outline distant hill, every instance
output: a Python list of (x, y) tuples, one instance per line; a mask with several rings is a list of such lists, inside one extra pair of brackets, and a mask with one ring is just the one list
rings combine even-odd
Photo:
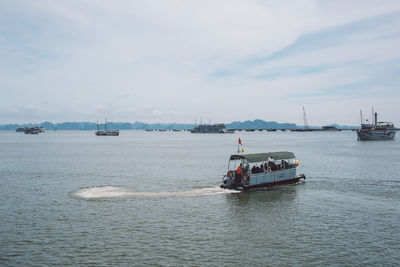
[[(133, 123), (125, 122), (111, 122), (107, 123), (107, 129), (132, 130), (153, 130), (157, 129), (170, 130), (177, 129), (175, 130), (192, 129), (197, 125), (193, 124), (171, 123), (156, 123), (150, 124), (137, 121)], [(68, 122), (58, 123), (44, 122), (39, 124), (8, 124), (0, 125), (0, 130), (15, 130), (16, 128), (30, 126), (39, 126), (43, 127), (47, 130), (96, 130), (96, 123), (90, 122)], [(268, 122), (260, 119), (252, 120), (242, 121), (244, 122), (238, 121), (226, 124), (227, 129), (288, 129), (303, 128), (303, 126), (298, 126), (293, 123), (280, 123), (273, 121)], [(349, 129), (360, 128), (356, 126), (340, 126), (336, 124), (331, 124), (339, 129)], [(104, 124), (99, 124), (100, 129), (104, 129)], [(320, 128), (322, 127), (312, 126), (310, 128)]]
[(297, 128), (296, 124), (292, 123), (280, 123), (273, 121), (268, 122), (258, 119), (257, 119), (253, 121), (248, 120), (243, 122), (237, 121), (227, 124), (225, 126), (229, 129), (292, 129)]

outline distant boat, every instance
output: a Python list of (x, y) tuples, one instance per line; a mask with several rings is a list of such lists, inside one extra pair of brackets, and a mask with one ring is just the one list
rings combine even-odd
[(339, 129), (334, 126), (322, 126), (322, 131), (339, 131)]
[(377, 117), (378, 116), (377, 112), (372, 112), (374, 116), (374, 120), (370, 123), (363, 123), (362, 115), (362, 111), (360, 109), (361, 123), (361, 127), (357, 132), (357, 136), (358, 140), (389, 140), (394, 139), (396, 132), (396, 128), (395, 128), (393, 123), (389, 122), (378, 122)]
[(41, 131), (42, 133), (46, 131), (45, 130), (43, 127), (39, 127), (35, 126), (36, 127), (25, 127), (24, 129), (24, 133), (27, 134), (39, 134)]
[(232, 133), (234, 132), (230, 131), (227, 130), (225, 125), (223, 124), (212, 124), (214, 125), (208, 124), (200, 124), (191, 130), (190, 129), (191, 133)]
[(107, 122), (105, 118), (104, 130), (100, 130), (99, 127), (98, 122), (96, 123), (97, 127), (97, 130), (95, 134), (98, 136), (119, 136), (119, 130), (107, 130)]
[(290, 129), (290, 131), (297, 132), (310, 132), (315, 130), (308, 128), (297, 128), (295, 129)]
[(16, 128), (16, 132), (24, 132), (25, 130), (25, 128), (21, 127), (20, 128)]

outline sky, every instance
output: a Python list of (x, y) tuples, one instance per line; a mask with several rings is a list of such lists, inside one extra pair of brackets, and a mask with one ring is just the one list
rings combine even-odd
[(33, 1), (1, 0), (0, 8), (0, 124), (23, 123), (103, 120), (125, 122), (177, 122), (181, 123), (208, 122), (215, 123), (261, 119), (267, 121), (289, 122), (303, 125), (303, 106), (310, 125), (325, 125), (336, 123), (343, 125), (359, 125), (361, 108), (365, 117), (370, 117), (372, 107), (378, 112), (379, 120), (391, 121), (400, 128), (400, 1), (371, 0), (333, 1), (301, 0), (290, 1), (232, 0), (161, 0), (137, 1), (37, 0)]

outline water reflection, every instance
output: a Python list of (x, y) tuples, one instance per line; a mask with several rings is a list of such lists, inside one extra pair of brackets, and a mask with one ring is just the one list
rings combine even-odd
[(297, 197), (297, 188), (305, 183), (300, 181), (300, 183), (281, 186), (271, 187), (269, 188), (245, 191), (238, 194), (232, 194), (226, 195), (227, 201), (229, 204), (233, 204), (235, 206), (243, 206), (257, 204), (270, 204), (272, 205), (277, 203), (275, 202), (281, 202), (294, 201)]

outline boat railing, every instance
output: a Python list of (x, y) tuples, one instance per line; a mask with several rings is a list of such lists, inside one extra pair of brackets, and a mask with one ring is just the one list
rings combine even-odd
[[(274, 170), (265, 170), (261, 172), (253, 173), (252, 173), (250, 169), (249, 171), (245, 173), (244, 172), (241, 174), (252, 175), (250, 176), (260, 175), (264, 175), (270, 173), (276, 173), (283, 172), (288, 170), (292, 170), (297, 168), (297, 165), (295, 164), (289, 164), (287, 168), (280, 169)], [(224, 174), (223, 177), (229, 177), (228, 173), (232, 172), (235, 177), (237, 175), (237, 171), (234, 169), (228, 169), (228, 170), (227, 174)]]

